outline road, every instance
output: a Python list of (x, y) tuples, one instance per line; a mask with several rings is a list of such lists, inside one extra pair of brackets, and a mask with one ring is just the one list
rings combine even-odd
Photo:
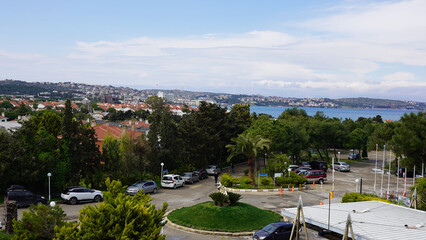
[[(322, 199), (324, 204), (328, 204), (328, 195), (332, 188), (332, 171), (327, 171), (328, 180), (324, 185), (316, 184), (315, 187), (309, 184), (306, 190), (302, 191), (289, 192), (285, 191), (281, 194), (279, 192), (275, 193), (240, 193), (243, 197), (241, 201), (263, 209), (266, 209), (280, 213), (283, 208), (291, 208), (296, 206), (300, 195), (305, 206), (319, 205)], [(152, 203), (159, 207), (166, 201), (169, 205), (168, 210), (189, 206), (206, 201), (210, 201), (209, 194), (217, 191), (213, 176), (209, 178), (193, 184), (188, 184), (181, 188), (173, 189), (162, 189), (156, 194), (150, 195), (154, 198)], [(335, 198), (331, 200), (331, 203), (338, 203), (346, 192), (350, 192), (359, 191), (359, 184), (355, 184), (355, 179), (362, 179), (363, 184), (362, 188), (363, 192), (373, 193), (375, 175), (372, 170), (375, 166), (375, 160), (369, 160), (351, 164), (351, 172), (335, 172)], [(209, 240), (242, 239), (252, 239), (249, 237), (230, 237), (206, 235), (197, 234), (174, 229), (166, 225), (164, 231), (167, 240), (195, 240), (200, 239)], [(67, 220), (77, 220), (78, 216), (78, 210), (89, 204), (68, 205), (66, 204), (60, 204), (67, 215)], [(380, 187), (383, 186), (382, 193), (386, 192), (388, 184), (388, 174), (376, 174), (376, 193), (380, 195)], [(396, 190), (396, 176), (391, 174), (389, 186), (391, 192)], [(236, 166), (236, 176), (242, 175), (245, 165), (241, 166)], [(399, 182), (399, 193), (402, 194), (404, 183), (400, 177)], [(316, 232), (312, 230), (309, 237), (311, 239), (323, 239), (316, 236)], [(18, 209), (18, 218), (21, 218), (24, 209)], [(413, 184), (412, 180), (410, 177), (407, 181), (407, 188)], [(383, 163), (379, 159), (379, 166)]]

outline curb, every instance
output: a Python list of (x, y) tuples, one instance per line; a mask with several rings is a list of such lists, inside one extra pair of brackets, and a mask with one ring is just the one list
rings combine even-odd
[(231, 232), (227, 232), (213, 231), (203, 230), (185, 227), (184, 226), (178, 225), (170, 221), (167, 216), (170, 213), (176, 209), (169, 211), (164, 216), (166, 221), (168, 222), (165, 224), (173, 228), (186, 231), (186, 232), (190, 232), (195, 233), (208, 235), (227, 236), (235, 237), (242, 236), (251, 236), (253, 235), (255, 231), (249, 232), (234, 232), (236, 233)]
[[(260, 193), (265, 192), (269, 192), (269, 193), (273, 192), (277, 193), (280, 192), (280, 189), (242, 189), (226, 188), (225, 186), (225, 190), (229, 192), (255, 192)], [(283, 188), (282, 191), (287, 191), (291, 192), (293, 190), (290, 188)], [(301, 188), (301, 190), (305, 190), (308, 188), (305, 186)], [(299, 189), (298, 188), (294, 188), (294, 191), (299, 191)]]

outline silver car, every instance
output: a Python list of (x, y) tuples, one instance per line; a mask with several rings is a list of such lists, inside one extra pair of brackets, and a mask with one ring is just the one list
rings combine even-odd
[(126, 193), (133, 196), (134, 195), (135, 195), (141, 190), (143, 190), (145, 194), (146, 193), (157, 193), (158, 188), (156, 183), (154, 182), (156, 181), (148, 180), (141, 180), (143, 181), (139, 181), (133, 184), (126, 189)]
[(190, 183), (193, 184), (193, 182), (198, 182), (199, 180), (199, 175), (189, 172), (185, 172), (181, 177), (183, 178), (181, 179), (184, 179), (186, 183)]
[(213, 165), (209, 165), (206, 169), (206, 170), (209, 175), (220, 174), (221, 170), (221, 169), (217, 167), (219, 166)]
[(350, 165), (344, 162), (335, 162), (334, 165), (334, 169), (337, 171), (345, 171), (349, 172), (350, 170)]

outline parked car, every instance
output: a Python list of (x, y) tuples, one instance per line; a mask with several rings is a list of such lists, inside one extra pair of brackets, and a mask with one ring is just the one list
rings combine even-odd
[(181, 187), (183, 187), (185, 183), (184, 179), (179, 175), (170, 174), (168, 175), (164, 175), (161, 182), (161, 186), (164, 187), (169, 188), (173, 188), (175, 189), (180, 186)]
[(300, 167), (294, 170), (294, 172), (298, 174), (302, 172), (305, 172), (309, 170), (313, 170), (309, 167)]
[(47, 204), (47, 200), (43, 196), (35, 194), (28, 190), (24, 187), (20, 185), (11, 185), (10, 187), (6, 189), (5, 198), (5, 200), (16, 201), (17, 206), (19, 207), (23, 207), (28, 206), (32, 204), (40, 205), (41, 204)]
[(360, 157), (359, 153), (351, 153), (350, 155), (349, 153), (348, 160), (356, 160), (360, 159)]
[(299, 165), (300, 167), (311, 168), (311, 165), (307, 162), (301, 162)]
[(127, 186), (126, 192), (127, 194), (132, 195), (132, 196), (137, 194), (140, 190), (143, 190), (144, 193), (157, 193), (158, 189), (156, 182), (151, 180), (143, 180), (135, 183), (128, 187)]
[(262, 229), (255, 232), (252, 237), (253, 240), (276, 240), (280, 239), (286, 240), (290, 239), (293, 223), (289, 222), (274, 222), (276, 223), (271, 223), (266, 226)]
[(350, 170), (350, 165), (344, 162), (336, 162), (335, 161), (334, 166), (335, 171), (345, 171), (349, 172)]
[(288, 169), (291, 171), (294, 171), (298, 168), (300, 167), (297, 165), (289, 165)]
[(189, 183), (193, 184), (194, 182), (198, 182), (199, 180), (199, 175), (195, 174), (191, 172), (186, 172), (181, 176), (185, 181), (185, 183)]
[(87, 187), (73, 186), (75, 187), (71, 187), (67, 188), (62, 192), (61, 197), (64, 202), (69, 203), (73, 205), (79, 203), (77, 202), (82, 202), (91, 201), (98, 202), (102, 201), (103, 197), (103, 195), (102, 191), (86, 188)]
[(213, 175), (217, 173), (220, 174), (221, 170), (221, 169), (217, 167), (219, 166), (213, 165), (209, 165), (206, 169), (206, 170), (209, 175)]
[(204, 179), (208, 178), (208, 174), (206, 170), (204, 169), (198, 169), (192, 172), (195, 173), (199, 175), (199, 179), (203, 180)]
[[(395, 175), (397, 176), (399, 173), (399, 177), (404, 177), (405, 168), (400, 168), (396, 171)], [(407, 170), (407, 173), (405, 177), (409, 178), (413, 178), (413, 170)], [(416, 171), (416, 177), (419, 176), (417, 177), (421, 177), (421, 173), (420, 173)]]
[(306, 178), (307, 178), (307, 182), (312, 182), (325, 183), (323, 182), (327, 181), (327, 174), (322, 170), (310, 170), (303, 172), (302, 172), (298, 174)]
[(311, 161), (310, 164), (312, 169), (317, 170), (322, 170), (326, 172), (327, 172), (328, 166), (327, 168), (327, 163), (324, 161)]

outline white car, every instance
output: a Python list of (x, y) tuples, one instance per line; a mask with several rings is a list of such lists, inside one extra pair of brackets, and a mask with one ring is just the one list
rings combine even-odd
[(334, 170), (337, 171), (345, 171), (349, 172), (350, 170), (350, 165), (345, 162), (335, 162), (334, 165)]
[(164, 175), (162, 179), (161, 184), (162, 187), (171, 188), (175, 189), (180, 186), (181, 187), (183, 187), (185, 183), (185, 180), (179, 175), (175, 175), (172, 174), (168, 175)]
[(98, 202), (102, 201), (103, 197), (102, 191), (90, 189), (83, 187), (70, 187), (66, 189), (61, 194), (61, 196), (62, 200), (73, 205), (79, 202), (86, 201), (93, 201)]
[(219, 168), (217, 167), (219, 166), (213, 165), (209, 165), (206, 169), (206, 170), (209, 175), (213, 175), (217, 173), (220, 174), (221, 169)]

